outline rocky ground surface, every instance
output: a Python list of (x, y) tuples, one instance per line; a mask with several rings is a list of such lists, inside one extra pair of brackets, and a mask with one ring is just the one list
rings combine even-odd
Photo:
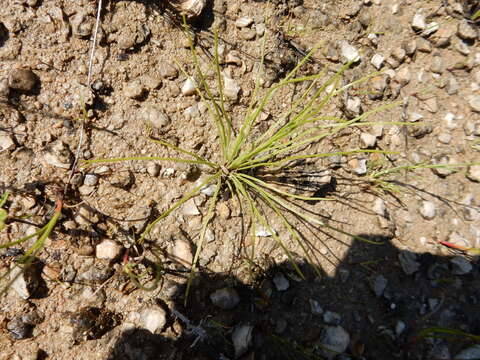
[[(322, 43), (302, 72), (308, 75), (327, 68), (333, 71), (349, 60), (357, 61), (343, 76), (344, 83), (381, 71), (336, 99), (325, 110), (329, 115), (350, 118), (400, 99), (402, 105), (371, 115), (372, 126), (353, 128), (312, 147), (315, 152), (362, 148), (398, 151), (385, 158), (376, 154), (332, 157), (304, 164), (302, 171), (318, 175), (331, 186), (325, 195), (335, 200), (305, 205), (344, 231), (383, 243), (374, 246), (322, 228), (306, 227), (303, 233), (322, 274), (314, 273), (287, 232), (274, 221), (272, 225), (298, 255), (295, 260), (308, 276), (301, 280), (268, 232), (258, 231), (256, 257), (250, 267), (247, 255), (250, 244), (241, 231), (243, 212), (229, 199), (219, 203), (188, 302), (184, 304), (185, 286), (209, 191), (204, 192), (157, 225), (143, 246), (134, 245), (135, 238), (152, 218), (193, 188), (202, 170), (169, 162), (127, 162), (87, 168), (76, 167), (75, 160), (135, 155), (174, 156), (173, 152), (147, 140), (152, 135), (211, 158), (218, 154), (215, 132), (204, 103), (182, 70), (193, 74), (193, 61), (186, 32), (174, 23), (158, 1), (105, 1), (93, 64), (91, 86), (88, 86), (88, 62), (94, 30), (97, 3), (89, 0), (7, 0), (0, 9), (0, 191), (11, 193), (4, 207), (8, 212), (7, 225), (0, 233), (1, 244), (32, 234), (51, 217), (58, 188), (63, 195), (62, 216), (33, 265), (20, 274), (13, 265), (33, 241), (0, 250), (1, 287), (16, 279), (0, 299), (0, 359), (480, 359), (480, 346), (469, 336), (421, 337), (422, 331), (435, 326), (480, 335), (480, 269), (475, 257), (450, 252), (439, 241), (480, 248), (480, 165), (471, 165), (480, 160), (480, 27), (471, 18), (479, 8), (475, 1), (350, 0), (210, 1), (194, 23), (199, 57), (207, 76), (214, 51), (213, 32), (217, 29), (221, 38), (219, 49), (231, 114), (238, 123), (250, 101), (263, 48), (267, 62), (261, 79), (264, 90), (279, 81), (302, 57), (302, 52)], [(377, 192), (367, 180), (375, 169), (407, 164), (467, 164), (471, 166), (422, 169), (391, 176), (400, 192)], [(263, 132), (292, 101), (297, 89), (291, 87), (269, 103), (256, 133)], [(155, 264), (162, 263), (164, 272), (152, 291), (137, 288), (123, 268), (127, 260), (145, 275), (141, 283), (154, 285)]]

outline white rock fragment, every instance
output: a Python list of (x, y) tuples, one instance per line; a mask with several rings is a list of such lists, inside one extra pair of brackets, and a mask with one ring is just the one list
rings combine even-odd
[(445, 116), (444, 118), (446, 126), (448, 129), (452, 130), (458, 127), (458, 123), (457, 125), (455, 114), (448, 112)]
[(5, 134), (1, 133), (3, 134), (0, 134), (0, 152), (11, 150), (15, 148), (15, 144), (11, 135)]
[(240, 28), (248, 27), (249, 26), (253, 23), (253, 19), (248, 17), (240, 17), (242, 18), (238, 18), (235, 22), (235, 26), (239, 27)]
[(356, 174), (360, 176), (365, 175), (367, 172), (367, 160), (365, 159), (353, 159), (348, 162), (348, 163), (352, 171)]
[(197, 84), (194, 79), (193, 80), (190, 76), (184, 83), (181, 89), (182, 94), (186, 96), (190, 96), (196, 94)]
[(180, 238), (176, 239), (170, 252), (172, 260), (186, 267), (190, 267), (192, 265), (193, 257), (192, 248), (190, 243), (185, 239)]
[(158, 306), (153, 306), (155, 307), (150, 307), (142, 310), (139, 315), (139, 325), (143, 328), (153, 333), (157, 333), (162, 330), (166, 323), (166, 314), (165, 310)]
[(439, 28), (439, 24), (436, 22), (432, 22), (428, 24), (427, 25), (424, 31), (422, 31), (422, 36), (428, 36), (436, 32)]
[(434, 203), (430, 201), (422, 201), (422, 204), (419, 211), (423, 218), (427, 220), (430, 220), (434, 218), (436, 214), (436, 207)]
[(224, 86), (223, 93), (224, 91), (224, 96), (228, 99), (233, 100), (237, 100), (238, 98), (239, 93), (241, 89), (240, 87), (235, 80), (224, 74), (223, 76)]
[(123, 248), (121, 245), (114, 241), (109, 239), (102, 241), (101, 243), (96, 246), (96, 257), (100, 259), (112, 260), (117, 258), (121, 255)]
[(11, 287), (21, 298), (26, 300), (31, 296), (31, 292), (28, 284), (28, 280), (25, 275), (25, 273), (23, 269), (17, 266), (15, 266), (10, 273), (10, 278), (13, 282), (11, 283)]
[(188, 216), (193, 216), (200, 215), (200, 212), (193, 198), (191, 198), (183, 204), (182, 209), (182, 214)]
[(387, 217), (387, 209), (384, 200), (380, 198), (376, 198), (372, 207), (372, 210), (378, 215), (383, 217)]
[(422, 31), (426, 29), (427, 25), (425, 20), (425, 16), (421, 13), (416, 13), (413, 18), (411, 26), (412, 26), (413, 30), (418, 31)]
[(86, 174), (84, 178), (84, 184), (89, 186), (93, 186), (97, 185), (99, 180), (99, 176), (96, 174)]
[(373, 148), (376, 144), (376, 136), (373, 135), (369, 133), (361, 133), (360, 135), (360, 139), (362, 144), (362, 148)]
[(216, 190), (216, 186), (215, 184), (211, 184), (209, 185), (205, 185), (205, 186), (201, 188), (200, 192), (205, 195), (210, 197), (213, 196)]
[(170, 4), (181, 14), (185, 15), (188, 19), (199, 17), (202, 12), (206, 4), (206, 0), (184, 0), (180, 1), (175, 1)]
[(468, 102), (472, 110), (476, 112), (480, 112), (480, 95), (473, 95), (469, 97)]
[(232, 340), (235, 352), (235, 358), (238, 358), (247, 352), (250, 346), (252, 339), (253, 326), (247, 324), (243, 325), (236, 326), (232, 334)]
[(161, 167), (160, 166), (158, 163), (151, 162), (147, 165), (146, 169), (148, 174), (153, 177), (157, 177), (159, 175)]
[(371, 62), (371, 64), (378, 70), (380, 70), (384, 63), (385, 59), (381, 54), (376, 54), (372, 57)]
[(466, 172), (466, 177), (470, 180), (476, 182), (480, 182), (480, 165), (473, 165), (469, 167), (467, 173)]
[[(274, 232), (273, 233), (268, 230), (264, 227), (262, 226), (258, 226), (256, 229), (255, 235), (258, 237), (269, 237), (273, 235), (276, 235), (276, 233)], [(271, 230), (274, 231), (273, 229)]]
[(349, 97), (346, 102), (346, 110), (350, 115), (355, 116), (359, 115), (361, 111), (361, 99), (358, 97)]
[(354, 63), (358, 62), (362, 59), (361, 58), (358, 51), (354, 46), (350, 45), (347, 41), (343, 40), (339, 42), (340, 53), (342, 57), (347, 61), (344, 62), (354, 62)]

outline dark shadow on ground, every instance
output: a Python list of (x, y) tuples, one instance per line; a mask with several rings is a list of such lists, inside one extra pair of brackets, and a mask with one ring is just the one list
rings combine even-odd
[[(335, 357), (322, 351), (321, 344), (327, 330), (339, 325), (349, 333), (350, 341), (344, 355), (336, 355), (336, 359), (450, 359), (446, 349), (453, 355), (470, 344), (465, 337), (449, 341), (445, 339), (424, 339), (418, 337), (420, 330), (434, 326), (453, 328), (476, 334), (480, 333), (480, 320), (478, 316), (480, 293), (479, 266), (474, 263), (471, 271), (465, 274), (452, 262), (453, 256), (444, 257), (400, 251), (385, 238), (376, 235), (358, 234), (372, 240), (383, 241), (384, 245), (370, 245), (356, 240), (332, 277), (316, 275), (310, 266), (300, 260), (297, 264), (307, 277), (302, 281), (290, 263), (273, 264), (264, 269), (257, 269), (255, 281), (249, 287), (236, 278), (215, 274), (202, 273), (196, 278), (187, 307), (183, 306), (185, 290), (183, 285), (178, 285), (168, 298), (158, 298), (158, 304), (164, 306), (169, 318), (166, 327), (177, 331), (176, 336), (155, 335), (143, 329), (131, 329), (121, 334), (109, 358), (118, 360), (147, 359), (318, 359)], [(224, 310), (212, 304), (210, 297), (213, 292), (222, 288), (235, 289), (241, 300), (233, 309)], [(252, 338), (247, 351), (236, 355), (231, 336), (242, 326), (252, 326)], [(188, 320), (175, 316), (176, 311)]]

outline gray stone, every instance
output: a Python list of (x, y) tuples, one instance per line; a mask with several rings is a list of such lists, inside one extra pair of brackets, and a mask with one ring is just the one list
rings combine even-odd
[(382, 275), (379, 275), (375, 277), (371, 283), (371, 287), (377, 297), (381, 297), (383, 294), (388, 284), (388, 280)]
[(152, 104), (146, 104), (139, 109), (137, 114), (138, 118), (139, 118), (151, 126), (159, 130), (165, 130), (171, 122), (167, 114), (166, 115), (162, 108), (156, 105)]
[(232, 334), (232, 340), (234, 348), (235, 354), (235, 358), (238, 358), (247, 352), (251, 344), (253, 330), (253, 326), (246, 324), (244, 325), (240, 325), (236, 326)]
[(327, 324), (331, 325), (335, 325), (335, 326), (339, 325), (342, 319), (342, 316), (336, 312), (326, 311), (323, 315), (323, 321)]
[(448, 144), (450, 143), (452, 139), (452, 135), (449, 133), (442, 132), (438, 136), (439, 143), (440, 142), (444, 144)]
[(395, 327), (395, 332), (397, 336), (397, 337), (401, 335), (404, 331), (406, 329), (406, 325), (402, 320), (398, 320)]
[(193, 198), (192, 198), (188, 200), (182, 205), (182, 214), (188, 216), (193, 216), (200, 215), (200, 212)]
[(446, 91), (448, 95), (452, 95), (457, 94), (460, 87), (458, 82), (455, 77), (449, 77), (447, 80), (445, 90)]
[(457, 35), (461, 38), (465, 40), (474, 40), (477, 38), (478, 34), (477, 29), (467, 21), (464, 20), (459, 22), (457, 31)]
[(418, 38), (416, 43), (417, 47), (417, 50), (426, 53), (430, 53), (432, 50), (432, 46), (430, 42), (426, 39), (419, 37), (421, 38)]
[(95, 266), (89, 266), (87, 270), (82, 273), (78, 275), (77, 279), (82, 282), (83, 281), (89, 283), (94, 283), (98, 284), (102, 283), (112, 276), (114, 270), (110, 267), (97, 265)]
[(477, 344), (463, 350), (454, 357), (455, 360), (476, 360), (480, 359), (480, 344)]
[(172, 65), (168, 63), (162, 63), (159, 67), (159, 73), (162, 78), (173, 79), (177, 77), (178, 75), (178, 70)]
[(395, 76), (395, 80), (402, 86), (404, 86), (410, 82), (411, 80), (411, 72), (409, 67), (408, 66), (404, 66), (397, 72)]
[(427, 37), (439, 30), (439, 24), (436, 22), (430, 22), (432, 23), (428, 23), (425, 30), (423, 31), (421, 35)]
[(323, 355), (329, 359), (333, 359), (336, 355), (345, 352), (350, 342), (350, 337), (348, 333), (340, 326), (327, 326), (324, 330), (321, 337), (320, 342), (320, 346), (325, 349), (321, 351)]
[(442, 57), (438, 56), (434, 56), (432, 60), (432, 62), (430, 66), (430, 71), (440, 74), (443, 72), (443, 62)]
[(279, 273), (280, 274), (276, 274), (273, 279), (273, 282), (278, 292), (279, 291), (285, 291), (289, 288), (290, 284), (288, 279), (283, 274)]
[(457, 275), (462, 275), (470, 273), (473, 268), (471, 264), (467, 259), (462, 256), (455, 256), (450, 260), (452, 267), (452, 274)]
[(323, 314), (324, 311), (322, 307), (320, 306), (319, 302), (313, 299), (309, 299), (309, 302), (312, 314), (316, 315), (320, 315)]
[(415, 53), (417, 48), (417, 44), (415, 40), (413, 39), (412, 39), (402, 43), (402, 46), (406, 52), (407, 55), (409, 56), (413, 56)]
[(392, 51), (391, 56), (400, 63), (402, 63), (404, 60), (406, 56), (406, 51), (401, 47), (397, 47)]
[(235, 308), (239, 304), (240, 300), (238, 293), (235, 289), (231, 288), (224, 288), (217, 290), (210, 295), (210, 299), (214, 305), (220, 308), (225, 310), (229, 310)]
[(403, 270), (407, 275), (411, 275), (420, 269), (420, 264), (417, 260), (417, 254), (414, 253), (406, 250), (404, 250), (400, 252), (398, 256), (400, 264)]
[(377, 197), (374, 202), (372, 209), (376, 214), (383, 217), (388, 217), (386, 205), (384, 200), (378, 197)]
[(135, 99), (140, 99), (144, 95), (146, 90), (145, 90), (144, 86), (140, 80), (137, 79), (130, 82), (124, 87), (123, 91), (124, 95), (130, 98)]
[(368, 93), (369, 98), (373, 100), (376, 99), (381, 99), (383, 96), (388, 84), (389, 78), (388, 76), (384, 75), (380, 75), (373, 77), (369, 82), (369, 95)]

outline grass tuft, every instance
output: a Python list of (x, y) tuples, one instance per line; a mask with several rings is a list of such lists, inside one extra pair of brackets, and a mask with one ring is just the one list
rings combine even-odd
[[(376, 74), (371, 74), (346, 85), (342, 84), (342, 74), (351, 67), (351, 63), (344, 64), (329, 77), (327, 69), (313, 75), (301, 75), (300, 70), (319, 47), (314, 47), (285, 77), (268, 89), (261, 90), (259, 78), (261, 74), (256, 74), (255, 88), (245, 116), (237, 124), (227, 110), (221, 64), (218, 52), (218, 39), (215, 35), (213, 62), (209, 65), (217, 80), (214, 88), (208, 83), (206, 73), (201, 70), (199, 59), (192, 40), (191, 53), (195, 74), (190, 74), (177, 63), (185, 77), (196, 79), (198, 96), (207, 104), (207, 108), (217, 132), (220, 152), (212, 154), (213, 159), (200, 156), (192, 152), (161, 140), (152, 140), (158, 144), (177, 152), (179, 157), (159, 157), (139, 156), (108, 159), (97, 159), (85, 161), (83, 165), (88, 166), (110, 162), (159, 160), (202, 165), (208, 169), (208, 176), (147, 226), (136, 241), (143, 243), (155, 225), (170, 215), (183, 204), (196, 195), (204, 186), (215, 185), (215, 191), (207, 203), (187, 286), (187, 299), (193, 277), (198, 269), (198, 263), (207, 230), (215, 218), (216, 204), (227, 194), (236, 199), (244, 211), (243, 220), (252, 240), (248, 263), (254, 263), (256, 231), (260, 226), (268, 232), (284, 252), (299, 275), (304, 278), (302, 271), (296, 263), (284, 235), (273, 230), (273, 224), (280, 224), (297, 246), (302, 249), (306, 258), (318, 273), (310, 246), (300, 233), (297, 224), (334, 231), (364, 242), (377, 245), (382, 243), (356, 236), (326, 223), (322, 217), (304, 208), (305, 201), (331, 201), (332, 199), (298, 194), (294, 191), (278, 187), (267, 175), (289, 168), (295, 163), (332, 156), (376, 153), (388, 155), (393, 152), (379, 150), (351, 149), (335, 152), (320, 153), (309, 150), (316, 144), (327, 141), (345, 129), (373, 125), (366, 120), (374, 114), (398, 106), (401, 102), (384, 105), (349, 120), (325, 115), (326, 106), (335, 98), (343, 94), (352, 87), (364, 82)], [(276, 116), (272, 124), (260, 135), (256, 135), (260, 116), (278, 93), (302, 84), (304, 88), (295, 99), (290, 107)], [(380, 184), (385, 176), (403, 170), (415, 169), (416, 165), (380, 170), (369, 177)], [(406, 125), (403, 121), (387, 124)], [(262, 48), (261, 65), (264, 57)], [(127, 274), (133, 272), (127, 268)]]

